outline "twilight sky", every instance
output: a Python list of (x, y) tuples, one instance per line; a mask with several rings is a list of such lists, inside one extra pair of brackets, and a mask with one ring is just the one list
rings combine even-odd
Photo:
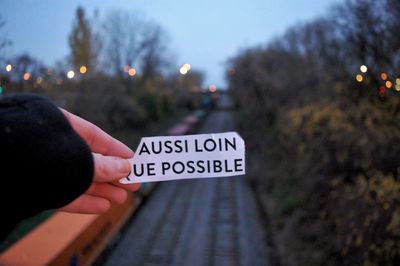
[[(170, 46), (173, 54), (177, 56), (176, 62), (179, 66), (184, 63), (190, 63), (192, 67), (205, 73), (206, 81), (205, 86), (214, 83), (224, 87), (225, 62), (243, 48), (267, 43), (272, 38), (282, 33), (289, 27), (297, 23), (311, 20), (316, 17), (326, 14), (332, 4), (342, 2), (342, 0), (201, 0), (194, 1), (164, 0), (83, 0), (1, 0), (0, 7), (0, 15), (6, 22), (6, 26), (2, 29), (1, 34), (5, 34), (13, 43), (12, 47), (7, 50), (7, 54), (14, 55), (25, 51), (48, 65), (52, 65), (57, 60), (63, 59), (69, 52), (68, 39), (77, 6), (82, 6), (90, 18), (97, 7), (101, 18), (110, 9), (131, 11), (159, 24), (167, 31), (171, 41)], [(179, 67), (177, 66), (176, 72), (178, 76)]]

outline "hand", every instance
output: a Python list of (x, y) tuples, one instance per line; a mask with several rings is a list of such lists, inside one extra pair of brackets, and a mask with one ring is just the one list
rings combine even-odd
[(73, 128), (88, 144), (92, 151), (94, 162), (95, 172), (92, 184), (86, 192), (72, 202), (60, 209), (62, 211), (77, 213), (96, 214), (100, 214), (106, 212), (110, 207), (112, 203), (123, 203), (127, 198), (127, 191), (134, 191), (140, 188), (140, 184), (134, 184), (124, 185), (119, 183), (118, 180), (125, 177), (130, 173), (131, 169), (130, 163), (127, 159), (132, 157), (135, 153), (122, 143), (109, 135), (93, 124), (77, 116), (72, 114), (65, 110), (61, 109)]

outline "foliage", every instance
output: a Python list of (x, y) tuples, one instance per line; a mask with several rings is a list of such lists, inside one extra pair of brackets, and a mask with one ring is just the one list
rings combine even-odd
[[(324, 227), (333, 229), (335, 233), (330, 235), (322, 231), (312, 233), (317, 237), (312, 241), (322, 244), (329, 243), (326, 256), (331, 260), (335, 260), (339, 264), (358, 265), (372, 261), (395, 261), (399, 259), (396, 249), (400, 243), (398, 237), (387, 230), (392, 220), (391, 229), (395, 228), (396, 206), (400, 196), (398, 192), (400, 184), (394, 177), (398, 176), (397, 156), (399, 152), (400, 128), (393, 121), (398, 119), (399, 113), (381, 106), (377, 107), (365, 100), (356, 105), (345, 100), (335, 102), (313, 103), (291, 110), (283, 116), (278, 127), (281, 146), (291, 153), (291, 159), (295, 166), (293, 174), (299, 178), (295, 185), (302, 188), (302, 192), (306, 191), (306, 201), (311, 215), (320, 214), (319, 221)], [(298, 201), (302, 198), (302, 193), (298, 193), (292, 200)], [(382, 243), (390, 243), (394, 245), (387, 247)], [(375, 257), (371, 254), (377, 255), (380, 251), (382, 256)], [(299, 180), (306, 177), (310, 180), (305, 181)], [(363, 223), (370, 220), (367, 226)]]
[[(400, 151), (400, 139), (399, 112), (400, 94), (394, 90), (400, 64), (400, 37), (394, 34), (398, 28), (400, 7), (397, 1), (349, 0), (332, 8), (331, 14), (308, 23), (297, 25), (267, 45), (243, 50), (231, 60), (227, 75), (230, 87), (240, 108), (239, 123), (251, 156), (249, 166), (251, 181), (267, 195), (268, 201), (265, 206), (272, 220), (277, 249), (283, 265), (398, 265), (400, 260), (399, 215), (398, 203), (400, 198), (399, 164), (397, 159)], [(392, 86), (387, 86), (386, 80), (382, 80), (381, 72), (386, 73)], [(366, 73), (359, 71), (362, 64), (369, 66)], [(364, 78), (360, 83), (354, 79), (358, 73)]]

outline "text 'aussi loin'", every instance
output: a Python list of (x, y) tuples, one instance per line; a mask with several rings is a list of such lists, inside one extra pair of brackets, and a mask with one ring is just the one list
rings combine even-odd
[(237, 147), (236, 142), (236, 138), (208, 138), (204, 140), (195, 139), (191, 141), (187, 139), (183, 140), (179, 140), (153, 141), (149, 144), (143, 143), (139, 149), (138, 155), (146, 154), (150, 155), (163, 153), (167, 154), (174, 153), (204, 152), (224, 151), (224, 152), (232, 150), (236, 151)]

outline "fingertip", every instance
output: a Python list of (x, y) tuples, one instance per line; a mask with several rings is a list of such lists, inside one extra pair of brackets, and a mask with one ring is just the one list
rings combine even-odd
[(128, 196), (128, 194), (126, 190), (122, 189), (121, 188), (118, 192), (118, 194), (115, 198), (115, 202), (118, 204), (122, 204), (123, 203), (127, 200)]
[(125, 158), (129, 159), (133, 157), (134, 155), (134, 151), (132, 150), (128, 147), (127, 146), (128, 151), (127, 149), (127, 157)]
[(122, 176), (128, 176), (131, 170), (131, 165), (129, 160), (125, 159), (118, 159), (118, 169)]
[[(132, 158), (134, 155), (134, 151), (131, 149), (126, 145), (120, 141), (116, 139), (114, 139), (116, 142), (115, 149), (117, 152), (113, 155), (118, 156), (127, 159)], [(109, 154), (112, 155), (114, 154)], [(118, 147), (120, 148), (117, 148)]]
[(141, 183), (135, 183), (134, 185), (133, 183), (132, 190), (132, 191), (136, 191), (140, 189), (141, 185)]
[(98, 199), (98, 200), (95, 207), (96, 209), (96, 213), (101, 214), (105, 213), (106, 212), (110, 209), (111, 205), (111, 202), (109, 200), (102, 198), (103, 199)]
[(141, 183), (124, 184), (123, 184), (119, 182), (113, 182), (113, 184), (128, 191), (134, 192), (135, 191), (139, 190), (141, 186)]
[(99, 182), (110, 182), (115, 181), (128, 176), (131, 170), (131, 164), (129, 160), (118, 157), (100, 155), (102, 154), (93, 153), (94, 160), (95, 164), (95, 170), (94, 181)]

